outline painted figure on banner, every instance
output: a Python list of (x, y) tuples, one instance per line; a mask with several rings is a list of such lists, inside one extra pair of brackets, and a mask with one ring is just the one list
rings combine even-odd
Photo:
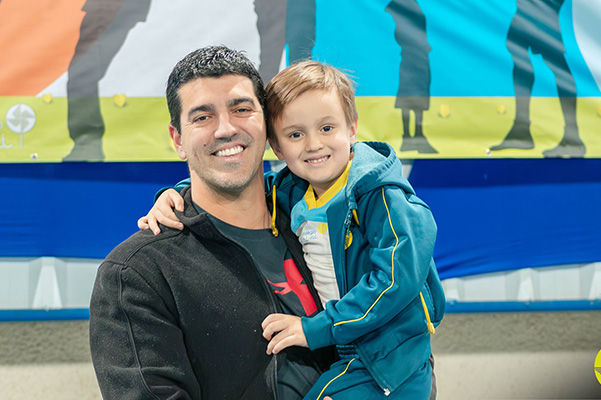
[(517, 0), (517, 10), (511, 22), (507, 36), (507, 47), (513, 59), (513, 79), (516, 102), (516, 114), (513, 126), (500, 144), (490, 147), (492, 151), (507, 149), (531, 149), (535, 147), (531, 131), (530, 106), (535, 74), (529, 51), (533, 54), (540, 54), (554, 75), (559, 99), (565, 123), (563, 138), (556, 147), (543, 152), (544, 157), (584, 157), (586, 148), (579, 135), (576, 115), (577, 105), (577, 88), (565, 56), (565, 49), (559, 21), (559, 12), (565, 0)]
[(260, 38), (260, 57), (259, 72), (264, 82), (269, 82), (280, 70), (282, 56), (286, 45), (288, 45), (288, 65), (300, 60), (312, 58), (312, 52), (315, 42), (315, 27), (316, 11), (315, 0), (255, 0), (255, 9), (257, 16), (257, 27)]
[(137, 23), (145, 21), (150, 7), (150, 0), (87, 0), (84, 4), (82, 10), (86, 13), (81, 24), (79, 39), (68, 70), (67, 94), (68, 100), (68, 123), (69, 133), (74, 145), (69, 155), (65, 157), (62, 161), (101, 161), (105, 158), (102, 146), (102, 139), (105, 130), (105, 126), (100, 107), (98, 84), (106, 73), (111, 62), (124, 43), (129, 32)]
[(285, 32), (287, 23), (286, 18), (287, 0), (255, 0), (254, 5), (257, 18), (257, 28), (260, 40), (260, 49), (259, 72), (264, 82), (268, 82), (274, 76), (279, 72), (280, 65), (283, 52), (286, 42)]
[[(287, 64), (292, 64), (298, 61), (312, 58), (312, 52), (315, 42), (316, 7), (315, 0), (255, 0), (255, 10), (257, 14), (257, 27), (260, 37), (260, 57), (259, 72), (264, 82), (269, 82), (280, 70), (282, 56), (286, 45), (288, 46), (288, 55)], [(266, 143), (267, 149), (270, 143)]]
[[(288, 61), (291, 65), (298, 60), (312, 59), (312, 50), (315, 44), (316, 14), (316, 4), (315, 0), (288, 0), (286, 23), (286, 41), (288, 45)], [(264, 82), (269, 82), (270, 79)]]
[[(426, 28), (426, 20), (417, 0), (392, 0), (386, 8), (386, 12), (391, 14), (396, 24), (395, 33), (395, 39), (401, 47), (401, 61), (399, 69), (399, 83), (395, 107), (401, 109), (403, 128), (403, 134), (401, 152), (416, 151), (427, 154), (438, 153), (435, 148), (431, 146), (424, 133), (423, 124), (423, 113), (430, 108), (430, 88), (431, 76), (429, 58), (430, 46), (427, 39)], [(413, 135), (411, 135), (411, 110), (414, 114), (414, 124)]]
[[(102, 142), (105, 129), (105, 123), (101, 112), (98, 85), (106, 73), (112, 60), (123, 45), (129, 32), (138, 23), (146, 20), (150, 6), (150, 0), (87, 0), (82, 9), (86, 14), (81, 24), (80, 35), (74, 55), (69, 66), (67, 87), (68, 107), (68, 123), (69, 133), (74, 145), (71, 151), (62, 161), (101, 161), (105, 159)], [(279, 72), (284, 48), (288, 43), (289, 63), (302, 59), (310, 58), (315, 40), (315, 0), (255, 0), (254, 5), (257, 16), (257, 28), (260, 40), (259, 72), (266, 83)]]

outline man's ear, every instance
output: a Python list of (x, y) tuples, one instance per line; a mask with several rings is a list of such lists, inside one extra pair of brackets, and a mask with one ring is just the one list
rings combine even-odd
[(284, 160), (283, 154), (282, 153), (276, 140), (271, 138), (269, 138), (268, 141), (270, 146), (274, 152), (277, 157), (280, 161)]
[(186, 160), (187, 156), (184, 150), (182, 143), (182, 137), (181, 135), (175, 127), (170, 123), (169, 126), (169, 131), (170, 137), (171, 137), (175, 148), (178, 155), (181, 160)]

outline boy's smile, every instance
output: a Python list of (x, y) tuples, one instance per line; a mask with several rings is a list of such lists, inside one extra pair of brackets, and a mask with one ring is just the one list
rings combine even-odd
[(350, 147), (356, 141), (357, 120), (351, 124), (347, 123), (340, 98), (336, 91), (311, 90), (304, 93), (284, 107), (280, 116), (273, 123), (277, 143), (271, 143), (272, 147), (278, 158), (285, 160), (290, 170), (295, 174), (311, 183), (317, 197), (321, 196), (328, 188), (332, 186), (345, 169), (350, 159)]

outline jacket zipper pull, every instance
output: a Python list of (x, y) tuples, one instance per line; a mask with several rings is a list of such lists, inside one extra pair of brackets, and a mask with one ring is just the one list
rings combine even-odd
[(276, 225), (276, 208), (277, 210), (276, 203), (276, 187), (277, 186), (273, 185), (272, 200), (273, 202), (272, 219), (271, 223), (272, 227), (272, 233), (274, 237), (278, 237), (278, 231)]
[(430, 334), (434, 334), (435, 332), (435, 328), (432, 322), (431, 321), (427, 307), (422, 292), (419, 293), (427, 323), (427, 327)]

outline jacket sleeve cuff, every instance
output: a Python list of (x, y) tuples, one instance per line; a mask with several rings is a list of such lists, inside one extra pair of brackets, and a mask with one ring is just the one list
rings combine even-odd
[(190, 186), (191, 184), (191, 180), (192, 179), (188, 178), (177, 183), (174, 187), (174, 189), (180, 193), (186, 187)]
[[(179, 193), (181, 193), (181, 192), (185, 187), (190, 186), (191, 182), (191, 181), (190, 177), (186, 179), (181, 181), (176, 184), (173, 188)], [(155, 194), (154, 198), (154, 202), (156, 202), (162, 193), (168, 189), (172, 188), (173, 187), (163, 187)]]
[(313, 317), (302, 317), (301, 320), (303, 330), (309, 349), (313, 350), (329, 346), (335, 343), (332, 334), (331, 321), (324, 310)]

